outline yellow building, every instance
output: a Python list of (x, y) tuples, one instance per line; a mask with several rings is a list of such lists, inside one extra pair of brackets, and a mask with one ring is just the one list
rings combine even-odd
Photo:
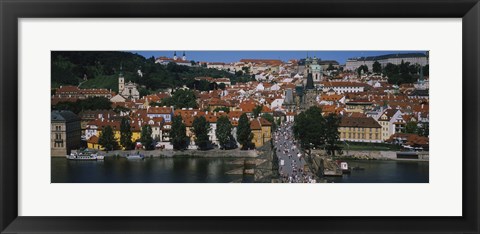
[(272, 124), (267, 120), (263, 118), (259, 118), (262, 130), (262, 139), (264, 144), (269, 141), (271, 140)]
[[(104, 150), (103, 149), (99, 144), (98, 146), (98, 138), (101, 136), (103, 128), (108, 125), (112, 128), (114, 135), (115, 138), (119, 146), (121, 146), (120, 139), (121, 135), (120, 128), (120, 122), (107, 122), (107, 123), (98, 128), (97, 133), (99, 135), (95, 135), (89, 138), (87, 142), (87, 146), (88, 148)], [(132, 142), (136, 142), (141, 136), (141, 128), (137, 125), (131, 125), (132, 136), (131, 138)], [(97, 137), (96, 138), (95, 140), (94, 138), (91, 143), (90, 141), (93, 137)], [(123, 146), (122, 149), (124, 149)]]
[(271, 140), (271, 128), (272, 124), (267, 120), (263, 118), (259, 118), (257, 119), (253, 119), (250, 123), (250, 127), (253, 134), (253, 137), (252, 141), (255, 145), (255, 147), (260, 147), (264, 145), (266, 143)]
[(365, 142), (378, 143), (382, 142), (382, 126), (371, 117), (342, 117), (341, 121), (339, 126), (340, 140), (344, 141)]
[(98, 137), (94, 135), (95, 136), (90, 137), (87, 141), (87, 147), (91, 149), (102, 150), (104, 150), (104, 148), (99, 144), (98, 143), (99, 138)]

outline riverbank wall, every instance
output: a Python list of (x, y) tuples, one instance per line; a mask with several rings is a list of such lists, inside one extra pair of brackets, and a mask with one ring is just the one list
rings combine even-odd
[(187, 150), (179, 151), (162, 149), (164, 150), (154, 150), (150, 151), (140, 150), (134, 150), (128, 151), (118, 150), (106, 152), (100, 151), (108, 157), (113, 156), (117, 156), (124, 157), (130, 155), (141, 154), (147, 157), (187, 157), (212, 158), (254, 158), (258, 156), (258, 150), (239, 150), (241, 149), (225, 150), (215, 149), (203, 151), (199, 150)]
[(278, 168), (273, 165), (275, 160), (277, 160), (277, 165), (278, 167), (278, 158), (274, 158), (274, 150), (269, 143), (259, 149), (259, 154), (256, 160), (254, 178), (254, 183), (276, 183), (279, 181), (278, 174)]
[[(429, 152), (423, 151), (425, 152), (416, 152), (418, 159), (403, 159), (397, 158), (397, 151), (375, 151), (355, 150), (344, 150), (342, 155), (337, 155), (337, 158), (353, 159), (366, 160), (399, 160), (422, 161), (429, 161)], [(322, 156), (327, 156), (325, 150), (312, 150), (312, 153)]]

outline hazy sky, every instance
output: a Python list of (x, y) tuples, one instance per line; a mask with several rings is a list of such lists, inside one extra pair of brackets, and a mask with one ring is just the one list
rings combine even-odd
[[(312, 57), (316, 56), (324, 60), (335, 60), (344, 65), (347, 59), (352, 57), (373, 56), (396, 53), (405, 53), (418, 52), (425, 53), (425, 51), (185, 51), (188, 60), (191, 60), (205, 62), (236, 62), (242, 59), (279, 59), (285, 61), (292, 59), (298, 59), (305, 58), (307, 54)], [(169, 57), (173, 57), (173, 50), (171, 51), (131, 51), (129, 52), (137, 53), (148, 58), (152, 56), (157, 57), (164, 56)], [(177, 52), (177, 56), (181, 57), (184, 51), (180, 50), (175, 52)]]

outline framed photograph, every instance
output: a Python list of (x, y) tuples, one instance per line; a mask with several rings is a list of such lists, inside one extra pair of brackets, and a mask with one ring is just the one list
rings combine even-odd
[(478, 1), (327, 1), (154, 1), (1, 1), (0, 156), (0, 233), (198, 233), (271, 232), (328, 233), (351, 232), (414, 233), (427, 232), (478, 233), (478, 104), (480, 6)]

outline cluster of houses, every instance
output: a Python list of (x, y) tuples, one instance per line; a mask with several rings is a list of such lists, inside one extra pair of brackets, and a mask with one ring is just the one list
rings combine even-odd
[[(190, 139), (189, 148), (195, 148), (192, 124), (195, 117), (204, 116), (210, 124), (209, 140), (214, 144), (219, 144), (215, 134), (217, 119), (222, 116), (228, 117), (233, 126), (232, 136), (236, 137), (236, 126), (241, 115), (245, 113), (250, 118), (250, 126), (254, 135), (253, 142), (257, 148), (271, 140), (272, 125), (279, 122), (293, 122), (297, 114), (304, 110), (300, 107), (305, 103), (305, 93), (309, 91), (310, 103), (321, 108), (324, 115), (334, 113), (342, 116), (339, 128), (340, 141), (367, 142), (371, 143), (392, 142), (403, 144), (428, 147), (428, 136), (419, 136), (415, 134), (405, 134), (405, 128), (409, 122), (415, 122), (419, 128), (428, 126), (429, 114), (428, 79), (423, 78), (416, 84), (393, 85), (388, 83), (386, 78), (375, 74), (358, 77), (355, 72), (345, 71), (330, 75), (320, 60), (308, 59), (304, 61), (293, 60), (286, 62), (275, 60), (244, 59), (235, 64), (208, 63), (207, 67), (224, 70), (230, 68), (247, 70), (256, 76), (256, 81), (232, 84), (228, 78), (199, 77), (196, 79), (225, 84), (225, 88), (203, 92), (193, 90), (197, 98), (198, 109), (189, 108), (177, 109), (173, 107), (155, 105), (163, 99), (171, 96), (171, 92), (161, 92), (141, 97), (132, 95), (130, 91), (117, 94), (104, 89), (81, 89), (71, 86), (60, 87), (52, 98), (52, 104), (61, 101), (99, 96), (110, 98), (113, 107), (123, 107), (118, 113), (111, 110), (82, 111), (77, 121), (80, 127), (82, 139), (86, 141), (89, 148), (101, 149), (98, 140), (103, 128), (108, 125), (112, 127), (116, 138), (120, 139), (120, 120), (125, 117), (130, 120), (133, 142), (140, 138), (141, 127), (147, 124), (152, 127), (152, 136), (156, 143), (163, 148), (172, 148), (169, 136), (173, 117), (180, 114), (187, 128), (187, 134)], [(307, 77), (312, 77), (312, 72), (320, 72), (319, 78), (313, 80), (314, 93), (306, 89)], [(58, 131), (69, 132), (65, 129), (52, 129), (52, 150), (55, 142), (54, 136)], [(122, 75), (119, 79), (119, 90), (126, 90)], [(274, 117), (274, 124), (261, 115), (266, 113)], [(254, 109), (261, 105), (261, 114), (255, 118)], [(338, 63), (329, 62), (328, 66), (334, 64), (334, 69), (338, 69)], [(135, 94), (135, 84), (129, 84)], [(160, 63), (168, 58), (156, 59)], [(55, 111), (58, 115), (66, 111)]]

